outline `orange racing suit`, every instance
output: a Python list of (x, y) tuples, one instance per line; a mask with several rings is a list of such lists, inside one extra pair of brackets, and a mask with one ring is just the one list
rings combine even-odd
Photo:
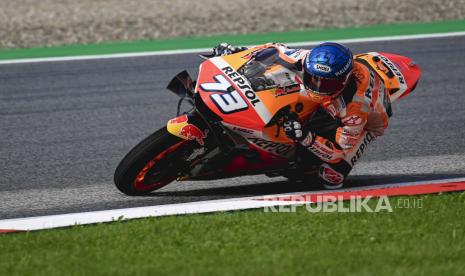
[[(306, 148), (324, 162), (319, 172), (322, 180), (334, 184), (341, 183), (361, 156), (367, 147), (377, 136), (381, 136), (388, 125), (388, 120), (391, 114), (389, 96), (382, 81), (373, 70), (357, 60), (355, 55), (353, 66), (353, 76), (342, 93), (335, 98), (321, 102), (322, 109), (333, 118), (340, 121), (341, 126), (328, 136), (314, 136), (310, 135), (301, 142)], [(266, 50), (275, 49), (274, 54), (277, 58), (271, 59), (274, 65), (278, 64), (282, 66), (268, 66), (269, 69), (263, 72), (263, 76), (282, 89), (298, 84), (292, 82), (292, 78), (282, 76), (291, 72), (297, 75), (296, 82), (301, 82), (303, 78), (303, 63), (306, 56), (312, 50), (296, 49), (291, 49), (282, 44), (269, 43), (261, 46), (256, 46), (255, 56), (259, 58), (260, 54)]]

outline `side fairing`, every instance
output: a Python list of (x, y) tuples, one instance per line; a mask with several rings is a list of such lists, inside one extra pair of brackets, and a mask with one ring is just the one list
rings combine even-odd
[(355, 57), (356, 60), (372, 68), (377, 73), (384, 83), (389, 92), (391, 102), (393, 102), (408, 95), (416, 86), (421, 75), (421, 69), (413, 60), (407, 57), (389, 53), (369, 52), (371, 53), (360, 54)]
[(297, 111), (300, 117), (305, 117), (312, 113), (318, 106), (311, 102), (306, 95), (302, 85), (302, 90), (288, 91), (273, 89), (256, 92), (252, 88), (248, 80), (236, 70), (248, 60), (241, 55), (236, 54), (224, 57), (218, 57), (207, 60), (201, 64), (196, 89), (205, 103), (214, 113), (222, 118), (225, 123), (256, 130), (266, 132), (265, 126), (280, 109), (286, 106), (290, 106), (292, 111)]
[(260, 99), (255, 91), (251, 87), (247, 79), (241, 75), (228, 63), (221, 57), (218, 57), (207, 60), (201, 64), (196, 89), (207, 106), (220, 117), (222, 117), (224, 122), (237, 124), (259, 130), (271, 119), (272, 115)]

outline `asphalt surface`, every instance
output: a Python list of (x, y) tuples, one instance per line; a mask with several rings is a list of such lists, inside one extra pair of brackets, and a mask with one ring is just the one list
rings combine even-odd
[[(174, 74), (186, 68), (195, 77), (200, 60), (194, 53), (175, 56), (163, 56), (77, 61), (0, 65), (0, 219), (162, 204), (308, 190), (309, 187), (289, 184), (281, 178), (269, 178), (265, 176), (245, 177), (218, 181), (176, 182), (147, 197), (129, 197), (118, 192), (112, 182), (113, 172), (121, 158), (139, 141), (166, 123), (175, 113), (177, 98), (164, 88)], [(350, 44), (354, 52), (378, 51), (391, 52), (411, 57), (422, 67), (423, 74), (416, 91), (394, 106), (394, 116), (385, 135), (374, 143), (352, 173), (347, 185), (367, 185), (465, 176), (465, 78), (465, 36), (458, 37)]]

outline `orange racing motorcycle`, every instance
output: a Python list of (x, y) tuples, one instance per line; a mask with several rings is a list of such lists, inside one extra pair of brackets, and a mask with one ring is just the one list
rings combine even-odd
[[(128, 195), (144, 195), (165, 186), (175, 180), (209, 180), (249, 175), (264, 174), (268, 176), (283, 176), (292, 180), (316, 177), (321, 162), (316, 157), (313, 162), (300, 162), (303, 153), (307, 150), (287, 137), (283, 130), (283, 123), (291, 119), (306, 122), (306, 126), (320, 135), (340, 126), (339, 122), (320, 110), (318, 105), (309, 99), (302, 84), (284, 89), (277, 87), (267, 87), (257, 90), (252, 83), (253, 78), (268, 69), (267, 62), (255, 62), (253, 56), (256, 47), (230, 55), (217, 57), (202, 56), (205, 60), (201, 63), (197, 81), (193, 81), (186, 71), (181, 72), (172, 79), (167, 88), (179, 96), (178, 116), (168, 121), (166, 127), (161, 128), (135, 146), (121, 161), (114, 174), (114, 182), (119, 190)], [(354, 57), (370, 67), (384, 82), (387, 93), (383, 99), (385, 106), (390, 107), (391, 103), (413, 91), (422, 71), (410, 58), (388, 53), (369, 52)], [(185, 112), (180, 112), (183, 103), (188, 103), (191, 108)]]

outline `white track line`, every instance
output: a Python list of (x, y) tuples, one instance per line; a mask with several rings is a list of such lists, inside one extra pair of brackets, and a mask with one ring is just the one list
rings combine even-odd
[(283, 205), (288, 205), (303, 204), (299, 201), (281, 201), (277, 200), (271, 201), (265, 199), (285, 197), (291, 195), (303, 195), (368, 190), (406, 186), (412, 186), (424, 184), (441, 184), (455, 182), (464, 182), (465, 178), (457, 178), (453, 179), (433, 180), (390, 184), (350, 188), (330, 191), (326, 190), (282, 194), (262, 196), (214, 200), (164, 205), (132, 208), (119, 209), (89, 212), (67, 214), (35, 217), (23, 218), (0, 220), (0, 230), (7, 230), (24, 231), (48, 229), (62, 227), (109, 222), (121, 219), (130, 219), (173, 215), (192, 214), (227, 211), (259, 208)]
[[(32, 63), (43, 62), (69, 61), (82, 60), (109, 59), (119, 58), (140, 57), (151, 56), (184, 54), (193, 53), (210, 52), (212, 48), (199, 48), (195, 49), (175, 50), (129, 53), (114, 54), (92, 55), (73, 56), (63, 57), (35, 58), (25, 59), (0, 60), (0, 65), (5, 64)], [(342, 43), (355, 43), (376, 42), (385, 41), (408, 40), (416, 39), (439, 38), (460, 36), (464, 36), (465, 32), (450, 32), (446, 33), (427, 34), (409, 35), (390, 36), (380, 37), (348, 39), (333, 40), (331, 41)], [(325, 42), (323, 41), (302, 41), (304, 42), (286, 43), (289, 46), (310, 46)]]
[(173, 215), (194, 214), (223, 211), (241, 210), (246, 209), (261, 208), (266, 206), (289, 205), (289, 202), (275, 202), (267, 201), (267, 202), (244, 198), (215, 200), (155, 206), (120, 209), (68, 214), (25, 218), (0, 220), (0, 229), (17, 230), (23, 231), (47, 229), (77, 225), (81, 225), (116, 221), (119, 219), (129, 219), (164, 216)]

